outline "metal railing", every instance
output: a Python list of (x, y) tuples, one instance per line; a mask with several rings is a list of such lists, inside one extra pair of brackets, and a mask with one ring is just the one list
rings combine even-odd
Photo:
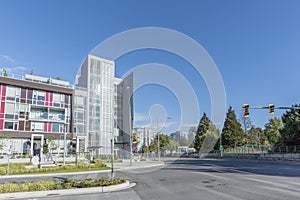
[(276, 146), (272, 147), (271, 151), (274, 153), (300, 153), (300, 145), (294, 145), (292, 146)]

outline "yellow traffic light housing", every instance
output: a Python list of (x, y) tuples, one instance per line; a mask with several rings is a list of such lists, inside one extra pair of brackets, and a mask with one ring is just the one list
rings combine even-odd
[(269, 112), (270, 114), (274, 114), (274, 110), (275, 108), (274, 104), (269, 104)]
[(132, 142), (133, 144), (137, 143), (137, 139), (134, 132), (133, 134), (132, 132)]
[(249, 116), (249, 104), (244, 104), (243, 109), (244, 107), (244, 118), (248, 118)]

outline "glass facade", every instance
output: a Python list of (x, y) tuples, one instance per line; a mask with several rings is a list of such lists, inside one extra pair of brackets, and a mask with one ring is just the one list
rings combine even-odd
[[(113, 136), (114, 130), (114, 109), (113, 105), (114, 93), (114, 62), (90, 55), (89, 55), (80, 69), (80, 73), (77, 75), (76, 86), (82, 90), (86, 90), (85, 94), (81, 92), (81, 96), (79, 91), (75, 91), (75, 126), (77, 135), (81, 135), (85, 130), (88, 137), (88, 146), (96, 150), (96, 153), (103, 154), (110, 154), (110, 141)], [(78, 109), (85, 100), (86, 102), (86, 108)], [(87, 120), (81, 121), (81, 119), (85, 119)]]

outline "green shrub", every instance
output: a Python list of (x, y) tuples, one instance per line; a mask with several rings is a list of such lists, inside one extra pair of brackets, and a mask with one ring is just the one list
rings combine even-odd
[(6, 175), (6, 168), (4, 167), (0, 167), (0, 175)]
[(91, 179), (79, 180), (66, 180), (62, 181), (54, 180), (42, 180), (34, 182), (9, 183), (4, 183), (0, 184), (0, 193), (22, 192), (35, 191), (39, 191), (52, 190), (61, 189), (82, 188), (93, 187), (102, 186), (106, 186), (118, 184), (123, 183), (127, 180), (123, 179), (115, 179), (111, 181), (110, 179), (105, 178), (101, 178), (99, 179), (94, 179), (96, 180)]

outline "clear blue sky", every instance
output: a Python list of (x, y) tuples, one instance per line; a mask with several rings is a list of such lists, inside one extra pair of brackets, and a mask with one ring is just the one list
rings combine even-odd
[[(73, 83), (75, 75), (84, 58), (98, 43), (115, 34), (129, 29), (148, 26), (169, 28), (186, 34), (202, 45), (210, 55), (220, 70), (225, 85), (227, 96), (227, 104), (232, 106), (239, 113), (243, 104), (258, 105), (265, 106), (272, 102), (277, 106), (289, 106), (299, 102), (300, 68), (300, 1), (294, 0), (249, 0), (241, 1), (237, 0), (175, 1), (112, 1), (84, 0), (80, 1), (72, 0), (32, 1), (0, 0), (0, 66), (6, 68), (23, 66), (28, 73), (32, 68), (35, 74), (54, 77), (58, 76)], [(172, 66), (187, 77), (197, 94), (201, 111), (210, 114), (210, 97), (203, 80), (195, 74), (187, 62), (174, 55), (154, 50), (146, 50), (129, 53), (116, 61), (116, 75), (120, 76), (134, 66), (150, 62), (155, 62)], [(152, 85), (140, 89), (136, 94), (135, 110), (141, 119), (147, 114), (150, 106), (157, 103), (164, 106), (169, 115), (173, 117), (169, 122), (176, 123), (180, 115), (176, 98), (170, 91), (159, 86)], [(267, 110), (250, 110), (250, 115), (254, 125), (262, 127), (270, 117)], [(276, 110), (275, 116), (280, 116), (284, 112)], [(167, 132), (175, 129), (166, 129)]]

